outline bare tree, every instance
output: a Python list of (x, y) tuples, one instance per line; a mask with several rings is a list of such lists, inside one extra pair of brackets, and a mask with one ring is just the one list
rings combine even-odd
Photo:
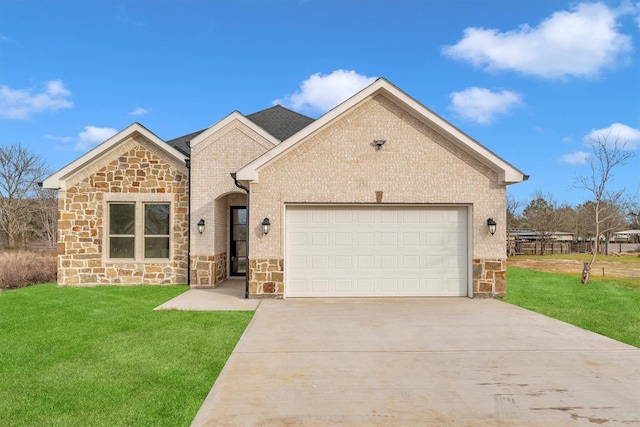
[(50, 248), (54, 248), (57, 241), (57, 228), (58, 212), (57, 191), (39, 187), (36, 192), (37, 197), (33, 202), (33, 227), (32, 234), (34, 238), (40, 241), (47, 242)]
[(38, 155), (30, 152), (25, 148), (19, 145), (4, 146), (0, 145), (0, 233), (4, 239), (4, 245), (6, 249), (14, 249), (22, 247), (33, 230), (32, 221), (35, 209), (34, 202), (37, 198), (37, 183), (42, 180), (47, 171), (44, 160)]
[(584, 265), (582, 277), (582, 284), (588, 284), (590, 279), (590, 272), (599, 249), (599, 241), (601, 237), (615, 230), (613, 224), (618, 223), (612, 220), (612, 215), (617, 215), (618, 209), (610, 209), (611, 205), (624, 210), (629, 203), (625, 199), (624, 189), (615, 190), (609, 189), (614, 169), (625, 164), (631, 158), (637, 154), (626, 150), (628, 142), (618, 136), (612, 137), (609, 133), (600, 133), (589, 142), (593, 151), (589, 161), (590, 169), (590, 174), (576, 178), (575, 187), (587, 191), (593, 203), (593, 223), (595, 227), (594, 237), (592, 241), (591, 250), (592, 256), (590, 261)]
[(536, 232), (541, 244), (541, 253), (544, 254), (547, 244), (554, 238), (554, 232), (558, 231), (562, 223), (562, 211), (558, 209), (557, 203), (553, 198), (551, 194), (544, 195), (541, 190), (536, 190), (531, 201), (523, 211), (523, 216), (527, 225)]
[(520, 208), (521, 204), (520, 202), (515, 200), (512, 194), (507, 194), (506, 204), (507, 212), (507, 230), (519, 228), (521, 227), (522, 219), (518, 212)]
[(561, 218), (558, 231), (569, 232), (575, 237), (581, 236), (579, 217), (578, 212), (575, 208), (568, 204), (564, 203), (557, 209), (558, 213)]

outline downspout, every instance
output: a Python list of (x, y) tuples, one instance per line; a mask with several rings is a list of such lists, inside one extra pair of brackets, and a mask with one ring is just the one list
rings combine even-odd
[(185, 159), (185, 165), (188, 170), (188, 211), (187, 215), (188, 223), (188, 232), (187, 236), (188, 240), (187, 269), (187, 286), (190, 287), (191, 257), (191, 170), (190, 159)]
[(250, 236), (249, 226), (250, 222), (250, 192), (248, 188), (239, 183), (239, 182), (236, 178), (236, 173), (231, 173), (230, 175), (234, 180), (236, 187), (240, 188), (246, 192), (246, 210), (247, 212), (246, 229), (247, 259), (246, 260), (245, 285), (245, 299), (249, 299), (249, 283), (250, 261), (249, 257), (250, 251), (250, 246), (249, 242)]

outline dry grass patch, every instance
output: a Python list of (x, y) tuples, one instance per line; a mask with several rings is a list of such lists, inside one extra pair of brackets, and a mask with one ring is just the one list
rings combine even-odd
[[(632, 289), (640, 290), (640, 257), (635, 254), (625, 254), (621, 256), (612, 256), (598, 255), (592, 269), (591, 278), (605, 281)], [(590, 254), (564, 254), (562, 255), (521, 255), (509, 257), (507, 262), (508, 266), (551, 273), (565, 274), (580, 279), (584, 262), (588, 262), (591, 256)]]
[(13, 289), (20, 288), (36, 284), (52, 282), (56, 280), (57, 270), (57, 263), (55, 255), (45, 252), (37, 252), (18, 251), (14, 252), (4, 252), (0, 253), (0, 290)]

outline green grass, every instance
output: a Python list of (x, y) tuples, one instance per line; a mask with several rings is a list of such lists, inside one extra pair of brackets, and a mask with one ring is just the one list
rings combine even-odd
[(167, 287), (142, 286), (130, 287), (58, 288), (54, 284), (46, 284), (0, 293), (0, 423), (4, 426), (172, 426), (189, 425), (251, 318), (253, 312), (200, 312), (152, 311), (153, 308), (187, 290), (187, 286)]
[(579, 278), (560, 274), (549, 273), (512, 267), (508, 267), (508, 277), (507, 302), (557, 319), (635, 346), (640, 348), (640, 291), (625, 288), (602, 280), (591, 280), (590, 285), (582, 285)]

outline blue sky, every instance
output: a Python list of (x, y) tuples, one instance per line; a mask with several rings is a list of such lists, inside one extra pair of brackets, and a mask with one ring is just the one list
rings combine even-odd
[[(589, 173), (587, 139), (603, 132), (627, 141), (629, 150), (640, 151), (640, 4), (629, 1), (569, 2), (554, 0), (227, 0), (102, 1), (2, 0), (0, 7), (0, 145), (19, 143), (44, 157), (55, 171), (133, 122), (139, 122), (165, 140), (208, 127), (235, 110), (247, 115), (279, 103), (315, 118), (377, 77), (384, 77), (531, 177), (529, 181), (509, 187), (509, 193), (526, 204), (536, 190), (551, 194), (558, 202), (582, 203), (588, 195), (570, 187), (577, 176)], [(614, 185), (640, 195), (640, 154), (615, 173)]]

